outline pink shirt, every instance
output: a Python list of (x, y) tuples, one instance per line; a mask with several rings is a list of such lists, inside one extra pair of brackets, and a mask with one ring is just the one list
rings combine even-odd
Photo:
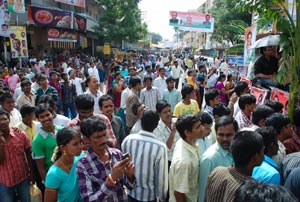
[(216, 85), (216, 89), (218, 89), (220, 93), (219, 96), (221, 102), (225, 104), (227, 104), (227, 97), (225, 93), (224, 95), (221, 91), (221, 89), (223, 89), (224, 88), (225, 90), (225, 87), (223, 82), (219, 81), (218, 81)]
[(16, 74), (11, 75), (13, 76), (9, 76), (7, 82), (8, 80), (8, 85), (11, 90), (15, 91), (17, 84), (19, 80), (19, 76)]

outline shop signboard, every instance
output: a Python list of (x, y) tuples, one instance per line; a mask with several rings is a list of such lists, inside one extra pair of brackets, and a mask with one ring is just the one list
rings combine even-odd
[(75, 30), (79, 30), (77, 31), (85, 32), (86, 30), (87, 21), (86, 18), (85, 18), (80, 15), (76, 13), (73, 13), (73, 23), (74, 21), (73, 28)]
[(10, 37), (11, 50), (11, 54), (12, 58), (27, 57), (28, 57), (28, 51), (26, 33), (26, 27), (24, 26), (10, 26), (10, 33), (9, 37)]
[(58, 2), (68, 4), (74, 6), (76, 6), (84, 8), (85, 6), (85, 0), (55, 0), (55, 2)]
[(77, 42), (78, 36), (77, 37), (77, 32), (73, 30), (59, 29), (53, 28), (49, 28), (47, 34), (48, 32), (48, 41), (52, 41), (67, 42)]

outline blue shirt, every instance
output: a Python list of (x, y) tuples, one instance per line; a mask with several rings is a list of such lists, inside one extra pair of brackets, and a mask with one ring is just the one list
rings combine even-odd
[(265, 155), (264, 154), (264, 159), (263, 163), (259, 166), (255, 167), (253, 170), (252, 177), (259, 181), (260, 182), (264, 182), (270, 184), (274, 184), (279, 185), (280, 183), (280, 174), (278, 171), (279, 168), (278, 167), (275, 161), (274, 161), (269, 157)]
[(121, 74), (123, 78), (127, 77), (129, 74), (128, 75), (128, 70), (126, 69), (121, 68), (120, 71)]
[(175, 107), (177, 103), (179, 103), (182, 99), (181, 93), (176, 89), (175, 88), (171, 91), (170, 91), (167, 89), (164, 90), (163, 93), (162, 99), (166, 101), (167, 103), (171, 105), (171, 111), (173, 112)]

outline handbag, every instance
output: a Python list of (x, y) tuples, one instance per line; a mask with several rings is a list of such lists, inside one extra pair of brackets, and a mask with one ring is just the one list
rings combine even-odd
[(30, 185), (30, 201), (33, 202), (42, 202), (42, 195), (40, 190), (39, 189), (36, 185), (37, 184), (34, 184)]

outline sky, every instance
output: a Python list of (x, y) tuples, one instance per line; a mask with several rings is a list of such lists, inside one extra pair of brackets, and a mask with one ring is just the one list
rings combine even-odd
[(196, 10), (199, 6), (205, 2), (205, 0), (141, 0), (139, 4), (139, 8), (141, 9), (142, 13), (142, 18), (144, 18), (144, 22), (146, 22), (148, 26), (148, 31), (151, 32), (158, 33), (164, 38), (162, 39), (167, 39), (171, 41), (173, 40), (174, 30), (173, 26), (169, 26), (169, 12), (170, 10), (175, 11), (179, 11), (186, 12), (190, 10)]

